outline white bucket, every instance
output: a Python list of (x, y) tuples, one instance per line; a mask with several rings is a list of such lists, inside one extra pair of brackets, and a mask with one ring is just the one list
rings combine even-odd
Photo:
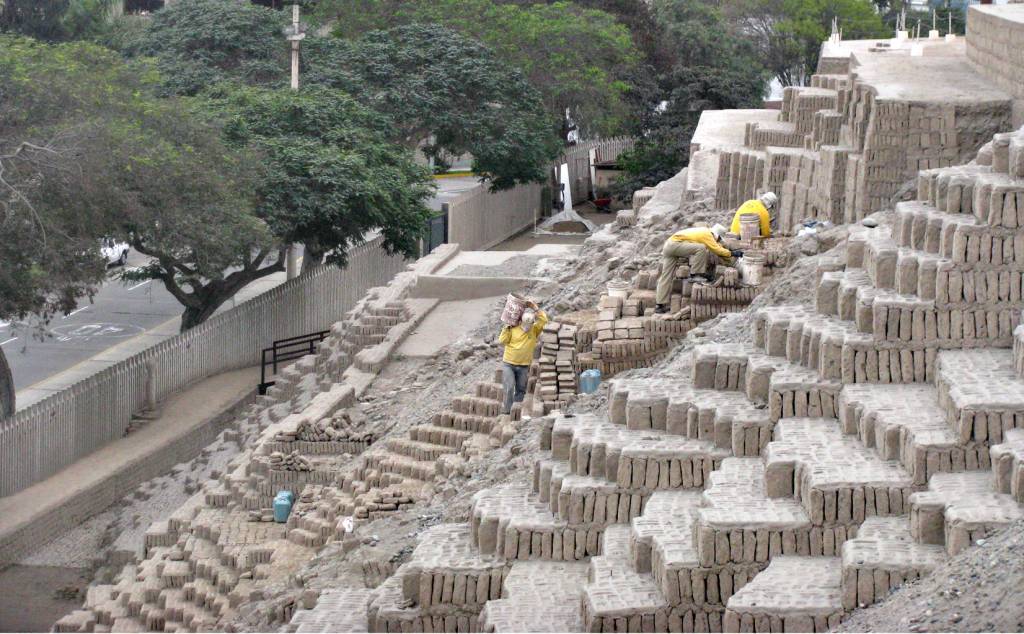
[(743, 264), (744, 282), (751, 286), (757, 286), (761, 284), (763, 280), (765, 260), (765, 255), (761, 253), (746, 253), (742, 259)]
[(522, 315), (527, 308), (526, 299), (515, 293), (510, 293), (507, 297), (506, 303), (500, 318), (503, 323), (510, 326), (515, 326), (520, 323)]
[(609, 297), (616, 297), (625, 299), (628, 298), (630, 283), (623, 281), (609, 281), (606, 286), (607, 288), (607, 293)]
[(755, 238), (760, 236), (760, 216), (756, 214), (742, 214), (740, 217), (740, 239), (745, 242), (749, 242)]

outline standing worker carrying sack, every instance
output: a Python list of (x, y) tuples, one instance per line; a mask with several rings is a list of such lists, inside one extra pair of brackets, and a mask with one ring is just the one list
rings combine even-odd
[(497, 341), (505, 347), (503, 358), (503, 377), (504, 399), (502, 412), (509, 415), (513, 403), (523, 402), (527, 390), (529, 369), (540, 334), (549, 319), (546, 313), (534, 302), (529, 300), (524, 303), (530, 308), (523, 313), (517, 326), (504, 325)]
[(656, 314), (664, 314), (670, 311), (669, 303), (676, 267), (684, 261), (688, 263), (691, 274), (687, 281), (708, 283), (713, 281), (715, 267), (720, 263), (726, 266), (734, 266), (733, 258), (742, 256), (742, 251), (737, 250), (731, 251), (720, 243), (726, 231), (724, 226), (716, 224), (713, 228), (701, 227), (694, 227), (677, 232), (666, 241), (663, 248), (661, 265), (656, 294)]

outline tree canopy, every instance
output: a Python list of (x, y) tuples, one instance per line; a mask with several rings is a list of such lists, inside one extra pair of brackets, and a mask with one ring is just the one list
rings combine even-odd
[(264, 158), (256, 188), (257, 212), (280, 241), (304, 243), (308, 263), (328, 262), (345, 265), (348, 247), (359, 244), (371, 230), (381, 229), (386, 249), (412, 257), (416, 255), (420, 233), (430, 213), (424, 203), (434, 189), (428, 171), (414, 163), (411, 152), (388, 141), (385, 132), (388, 120), (360, 105), (341, 90), (314, 85), (300, 91), (247, 88), (228, 94), (213, 106), (226, 114), (225, 135), (231, 145), (256, 152)]
[(419, 148), (443, 165), (448, 157), (471, 154), (474, 172), (489, 177), (492, 189), (505, 189), (518, 183), (539, 180), (545, 176), (545, 167), (557, 150), (546, 124), (544, 110), (538, 95), (517, 70), (499, 61), (487, 47), (448, 29), (432, 24), (415, 24), (382, 31), (372, 31), (351, 42), (335, 38), (312, 40), (307, 47), (305, 81), (339, 88), (354, 96), (361, 104), (385, 116), (391, 140), (411, 149)]
[(769, 76), (759, 60), (757, 51), (749, 41), (739, 37), (717, 9), (709, 5), (682, 0), (656, 0), (654, 7), (658, 18), (674, 45), (676, 59), (670, 71), (660, 76), (650, 105), (638, 122), (639, 141), (633, 150), (619, 158), (625, 173), (617, 186), (618, 194), (627, 197), (636, 189), (671, 177), (687, 164), (689, 159), (689, 143), (703, 110), (760, 107)]
[(630, 84), (625, 78), (641, 59), (629, 30), (610, 13), (563, 1), (547, 4), (506, 4), (490, 0), (323, 0), (318, 7), (318, 16), (336, 27), (336, 32), (343, 37), (357, 37), (361, 29), (399, 24), (426, 23), (439, 24), (476, 39), (491, 49), (502, 63), (519, 69), (531, 85), (540, 92), (552, 126), (563, 138), (570, 124), (577, 124), (585, 137), (615, 134), (624, 131), (631, 113), (628, 98)]
[(168, 94), (193, 95), (224, 82), (239, 82), (251, 85), (287, 85), (289, 47), (281, 31), (288, 21), (283, 13), (266, 7), (232, 0), (180, 0), (154, 14), (146, 30), (126, 44), (126, 53), (132, 56), (149, 56), (155, 58)]

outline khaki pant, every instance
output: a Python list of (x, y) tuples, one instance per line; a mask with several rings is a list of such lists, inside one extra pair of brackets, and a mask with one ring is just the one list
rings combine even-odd
[(661, 265), (656, 294), (656, 304), (669, 304), (674, 278), (675, 269), (680, 265), (682, 260), (686, 260), (689, 266), (691, 275), (703, 275), (709, 271), (713, 272), (715, 267), (720, 263), (720, 258), (709, 250), (705, 245), (693, 242), (681, 242), (668, 239), (663, 246)]

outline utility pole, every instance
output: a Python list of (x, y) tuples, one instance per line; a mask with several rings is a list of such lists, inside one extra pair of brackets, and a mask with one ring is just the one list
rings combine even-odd
[[(292, 23), (284, 29), (285, 38), (291, 42), (291, 89), (295, 91), (299, 90), (299, 59), (300, 43), (305, 37), (304, 27), (300, 22), (300, 8), (298, 4), (292, 4)], [(286, 279), (292, 279), (298, 276), (299, 272), (298, 244), (293, 243), (288, 247), (286, 261)]]

